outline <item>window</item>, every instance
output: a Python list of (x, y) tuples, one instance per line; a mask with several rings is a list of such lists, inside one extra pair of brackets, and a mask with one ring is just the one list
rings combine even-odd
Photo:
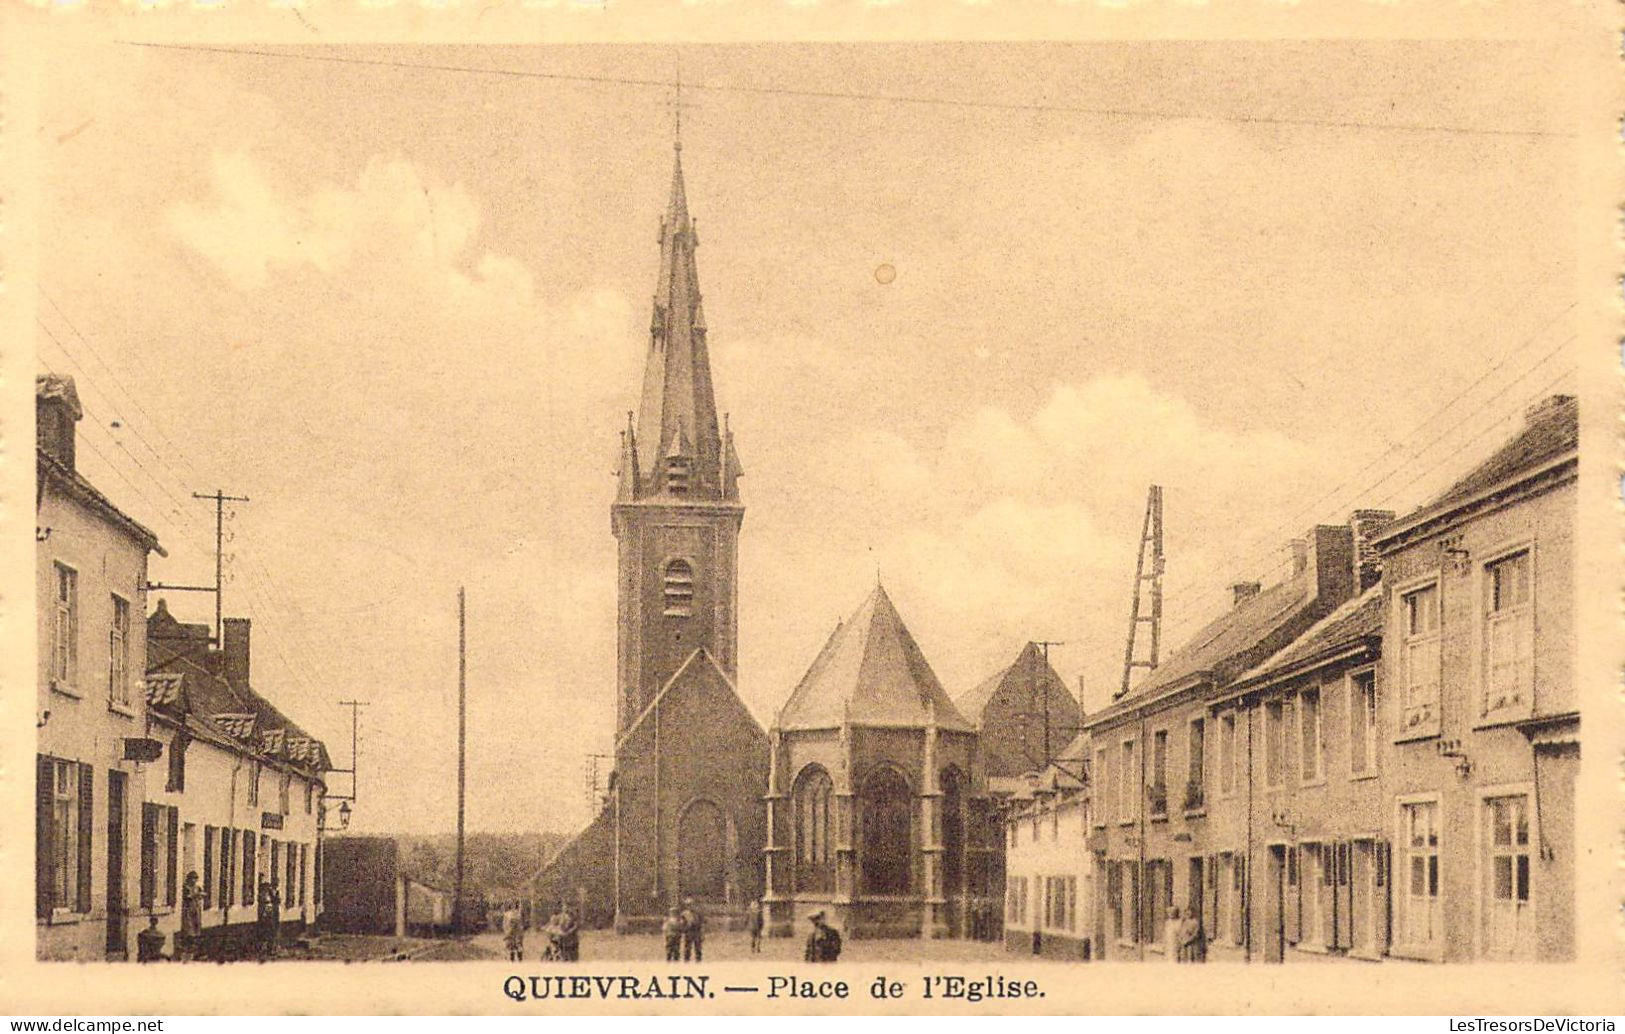
[(188, 739), (184, 731), (177, 731), (168, 747), (168, 770), (166, 792), (185, 792), (185, 761)]
[(687, 561), (682, 559), (673, 559), (665, 565), (663, 576), (663, 615), (669, 617), (690, 617), (692, 613), (694, 590), (693, 568)]
[(671, 456), (666, 459), (667, 488), (670, 493), (676, 495), (685, 495), (689, 489), (691, 468), (689, 458), (684, 456)]
[(283, 906), (290, 908), (296, 905), (298, 868), (297, 861), (297, 845), (291, 842), (284, 844), (284, 864), (285, 870), (283, 882)]
[(1353, 776), (1373, 775), (1376, 770), (1377, 709), (1375, 672), (1367, 671), (1355, 675), (1350, 679), (1349, 708), (1350, 750), (1350, 771)]
[(258, 806), (260, 798), (260, 788), (261, 766), (259, 761), (253, 761), (250, 765), (250, 770), (248, 780), (248, 805), (253, 806)]
[(306, 890), (308, 882), (308, 845), (300, 844), (299, 849), (298, 874), (298, 905), (302, 908), (306, 906), (307, 902)]
[(1153, 735), (1153, 749), (1151, 783), (1147, 790), (1152, 817), (1166, 817), (1168, 810), (1166, 776), (1168, 745), (1168, 734), (1166, 730), (1156, 730)]
[(37, 755), (36, 876), (36, 917), (48, 919), (55, 913), (88, 913), (91, 909), (92, 806), (94, 771), (91, 766)]
[(181, 861), (177, 870), (183, 880), (186, 874), (195, 871), (197, 864), (196, 852), (197, 846), (197, 829), (194, 823), (185, 823), (181, 827), (180, 849)]
[(1075, 930), (1076, 916), (1076, 877), (1043, 877), (1044, 902), (1042, 924), (1043, 929), (1058, 932), (1071, 932)]
[(1488, 716), (1529, 711), (1532, 703), (1534, 619), (1530, 554), (1524, 551), (1494, 561), (1485, 567), (1485, 599), (1484, 688), (1482, 714)]
[(1442, 934), (1440, 913), (1438, 804), (1435, 800), (1402, 804), (1400, 811), (1402, 844), (1404, 853), (1399, 879), (1403, 881), (1401, 894), (1402, 916), (1401, 934), (1405, 944), (1418, 948), (1434, 947)]
[(819, 893), (834, 891), (834, 868), (832, 811), (833, 783), (826, 771), (819, 766), (808, 766), (797, 779), (794, 792), (796, 852), (795, 882), (798, 890)]
[(109, 635), (108, 697), (110, 704), (125, 708), (130, 708), (129, 650), (130, 612), (129, 602), (114, 594), (111, 598), (112, 606), (112, 619)]
[(1401, 732), (1425, 732), (1436, 725), (1438, 717), (1441, 654), (1439, 592), (1437, 584), (1432, 584), (1402, 595), (1402, 638), (1401, 649), (1403, 704)]
[(1185, 794), (1184, 807), (1187, 812), (1198, 811), (1204, 807), (1205, 721), (1201, 717), (1190, 722), (1189, 741), (1188, 774)]
[(880, 767), (864, 781), (860, 801), (862, 829), (860, 865), (863, 889), (867, 893), (879, 895), (905, 895), (912, 890), (913, 821), (913, 797), (906, 781), (894, 768)]
[(1220, 790), (1223, 795), (1228, 796), (1233, 793), (1235, 788), (1236, 740), (1236, 716), (1232, 713), (1227, 713), (1220, 720), (1220, 741), (1219, 746)]
[(1007, 881), (1006, 908), (1006, 921), (1017, 926), (1024, 925), (1026, 920), (1027, 878), (1022, 876), (1010, 876)]
[(1272, 788), (1280, 787), (1283, 781), (1283, 706), (1281, 702), (1276, 701), (1265, 704), (1265, 778), (1266, 786)]
[(54, 620), (52, 625), (51, 676), (54, 684), (61, 688), (70, 689), (76, 685), (78, 662), (77, 642), (79, 621), (77, 599), (77, 572), (57, 561), (54, 566)]
[(235, 863), (234, 847), (235, 843), (234, 831), (228, 827), (219, 830), (220, 844), (218, 879), (218, 895), (219, 903), (222, 908), (229, 907), (233, 902)]
[(1303, 690), (1299, 698), (1300, 758), (1300, 781), (1305, 784), (1319, 781), (1322, 775), (1321, 698), (1319, 689)]
[(1130, 861), (1115, 862), (1117, 877), (1117, 895), (1114, 901), (1114, 933), (1118, 940), (1131, 944), (1138, 943), (1141, 932), (1140, 919), (1141, 887), (1137, 863)]
[(177, 897), (177, 883), (179, 826), (178, 811), (175, 807), (149, 803), (142, 805), (139, 899), (141, 908), (174, 907)]
[(304, 813), (308, 815), (312, 813), (313, 799), (313, 783), (306, 781), (302, 783)]
[(279, 810), (282, 815), (290, 814), (291, 773), (284, 772), (280, 774), (279, 793)]
[(1531, 898), (1529, 796), (1519, 794), (1487, 798), (1484, 803), (1485, 840), (1488, 852), (1484, 892), (1485, 954), (1498, 959), (1517, 959), (1531, 957), (1533, 928)]
[(1129, 823), (1135, 818), (1138, 792), (1135, 757), (1136, 745), (1134, 740), (1124, 740), (1121, 745), (1121, 761), (1118, 784), (1118, 817), (1120, 822)]

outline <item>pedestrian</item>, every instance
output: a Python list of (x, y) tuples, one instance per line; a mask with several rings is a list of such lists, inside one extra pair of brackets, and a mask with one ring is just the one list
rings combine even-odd
[(682, 952), (682, 961), (691, 961), (699, 962), (703, 960), (703, 914), (696, 906), (693, 897), (684, 898), (684, 906), (681, 916), (683, 927)]
[(508, 961), (523, 961), (524, 931), (520, 911), (516, 906), (503, 911), (501, 923)]
[(559, 949), (563, 961), (574, 962), (579, 960), (579, 923), (570, 904), (564, 903), (559, 918)]
[(276, 958), (278, 951), (278, 943), (280, 928), (280, 895), (269, 879), (261, 878), (257, 899), (257, 921), (261, 954), (263, 959)]
[(189, 961), (196, 957), (201, 938), (203, 913), (201, 888), (198, 873), (193, 869), (186, 876), (182, 892), (181, 926), (176, 938), (176, 958), (181, 961)]
[(1161, 936), (1166, 962), (1184, 962), (1183, 924), (1178, 906), (1169, 910)]
[(162, 952), (166, 936), (158, 928), (158, 916), (149, 914), (149, 926), (137, 934), (137, 963), (159, 962), (164, 960)]
[(840, 934), (825, 922), (826, 917), (824, 911), (818, 911), (808, 917), (814, 928), (807, 941), (805, 952), (805, 961), (815, 963), (838, 961), (842, 946)]
[(755, 954), (760, 953), (762, 935), (764, 924), (764, 913), (762, 899), (753, 899), (748, 909), (747, 920), (747, 925), (750, 937), (750, 953)]
[(560, 949), (560, 928), (562, 924), (562, 916), (560, 911), (556, 910), (549, 917), (545, 925), (542, 929), (545, 939), (543, 950), (541, 957), (543, 961), (562, 961), (562, 955)]
[(1182, 961), (1189, 962), (1205, 962), (1205, 942), (1198, 910), (1193, 906), (1187, 912), (1181, 923), (1180, 937)]
[(683, 924), (679, 909), (672, 905), (662, 925), (665, 948), (665, 957), (668, 962), (676, 962), (680, 960), (681, 944), (683, 940)]

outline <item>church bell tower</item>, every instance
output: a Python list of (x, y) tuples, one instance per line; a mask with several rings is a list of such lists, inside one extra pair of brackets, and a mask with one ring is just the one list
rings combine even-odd
[(680, 140), (676, 144), (670, 196), (659, 234), (660, 258), (640, 404), (622, 435), (618, 493), (612, 508), (612, 528), (618, 543), (618, 662), (617, 741), (622, 737), (696, 649), (704, 648), (730, 680), (736, 680), (738, 536), (744, 513), (736, 482), (742, 473), (729, 430), (719, 424), (708, 357), (707, 334), (695, 260), (698, 238), (687, 208)]

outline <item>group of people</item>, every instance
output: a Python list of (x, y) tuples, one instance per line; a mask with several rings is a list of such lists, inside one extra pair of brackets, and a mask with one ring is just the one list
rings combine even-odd
[[(695, 905), (694, 898), (685, 898), (681, 908), (671, 907), (662, 925), (666, 961), (703, 961), (704, 915)], [(753, 903), (753, 907), (759, 908), (759, 903)]]
[[(540, 931), (545, 939), (541, 956), (542, 961), (579, 961), (580, 925), (573, 908), (564, 902), (550, 917)], [(515, 905), (502, 913), (502, 932), (509, 961), (523, 961), (526, 923), (519, 907)]]
[(1194, 909), (1188, 910), (1182, 918), (1180, 908), (1173, 907), (1165, 923), (1164, 936), (1168, 961), (1180, 962), (1202, 962), (1206, 960), (1206, 941), (1201, 922)]
[[(174, 961), (190, 961), (201, 957), (203, 945), (203, 893), (198, 871), (187, 872), (181, 891), (180, 928), (175, 932)], [(274, 958), (279, 954), (282, 898), (278, 889), (268, 878), (261, 878), (257, 890), (254, 947), (256, 956), (262, 960)], [(158, 916), (151, 915), (146, 929), (137, 934), (137, 957), (140, 962), (162, 961), (165, 936), (158, 928)]]

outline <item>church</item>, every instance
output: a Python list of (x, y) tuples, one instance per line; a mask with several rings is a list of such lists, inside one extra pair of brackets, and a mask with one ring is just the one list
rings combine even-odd
[(531, 886), (537, 915), (571, 901), (586, 925), (630, 933), (655, 933), (668, 909), (690, 899), (718, 925), (738, 922), (751, 900), (763, 899), (771, 933), (791, 935), (812, 911), (825, 911), (850, 937), (968, 936), (987, 902), (998, 899), (1004, 842), (979, 755), (982, 717), (962, 714), (938, 680), (880, 585), (825, 646), (766, 732), (737, 693), (738, 544), (745, 510), (737, 486), (743, 471), (725, 418), (719, 422), (695, 254), (699, 241), (688, 209), (680, 138), (659, 238), (660, 258), (639, 407), (622, 432), (617, 492), (610, 521), (618, 546), (618, 649), (614, 764), (606, 804), (591, 824), (544, 865)]

